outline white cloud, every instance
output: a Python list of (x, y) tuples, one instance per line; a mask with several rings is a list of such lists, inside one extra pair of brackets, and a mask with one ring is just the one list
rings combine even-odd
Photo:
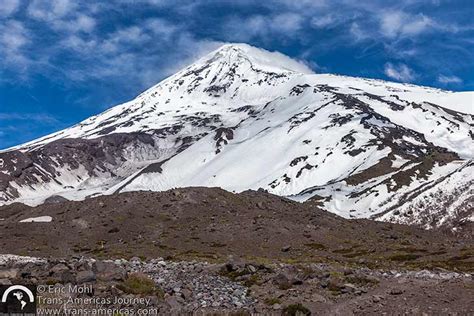
[(85, 5), (78, 5), (79, 1), (69, 0), (31, 0), (25, 11), (29, 17), (34, 20), (45, 22), (47, 26), (56, 32), (61, 33), (90, 33), (94, 31), (97, 23), (96, 19), (92, 16), (92, 12), (97, 12), (99, 5), (93, 3)]
[(32, 0), (28, 7), (27, 12), (30, 17), (40, 20), (51, 21), (63, 17), (75, 9), (77, 5), (73, 1), (69, 0)]
[(279, 3), (283, 4), (289, 8), (290, 8), (303, 11), (313, 9), (319, 9), (328, 5), (328, 1), (326, 0), (296, 0), (298, 1), (292, 0), (278, 0), (274, 1), (268, 1), (268, 3)]
[(141, 43), (145, 42), (150, 39), (150, 35), (149, 35), (139, 26), (134, 25), (134, 26), (127, 27), (119, 30), (113, 33), (109, 36), (109, 40), (113, 42), (122, 42), (130, 44), (135, 43)]
[(19, 7), (20, 3), (20, 0), (2, 0), (2, 1), (0, 5), (0, 17), (7, 17), (11, 15), (16, 12)]
[(160, 18), (152, 18), (147, 20), (144, 24), (148, 30), (157, 35), (162, 39), (165, 40), (169, 40), (175, 33), (175, 32), (179, 31), (179, 26), (177, 25), (172, 24), (165, 20)]
[(176, 42), (176, 46), (177, 52), (168, 62), (168, 67), (163, 69), (163, 75), (171, 75), (194, 62), (205, 55), (225, 44), (226, 43), (218, 41), (210, 40), (200, 40), (195, 38), (189, 33), (180, 34), (180, 35)]
[(285, 13), (274, 16), (270, 21), (270, 25), (272, 29), (278, 32), (285, 32), (292, 33), (296, 32), (300, 30), (303, 19), (299, 14), (293, 13)]
[(96, 49), (98, 45), (97, 41), (92, 39), (88, 40), (85, 39), (80, 36), (73, 34), (64, 39), (60, 42), (61, 48), (66, 48), (70, 49), (86, 54), (90, 52), (91, 50), (95, 50)]
[(398, 33), (401, 27), (402, 27), (403, 19), (402, 14), (399, 12), (389, 12), (391, 13), (386, 13), (381, 15), (381, 22), (380, 28), (381, 26), (381, 31), (385, 36), (390, 37), (395, 37)]
[(336, 23), (336, 19), (333, 15), (329, 14), (330, 15), (327, 15), (319, 17), (313, 17), (310, 22), (312, 27), (319, 29), (321, 29), (329, 27), (335, 24)]
[(28, 39), (26, 30), (21, 22), (15, 21), (8, 21), (3, 27), (0, 38), (3, 46), (7, 51), (11, 52), (15, 52), (22, 48), (22, 47), (28, 43)]
[(456, 76), (453, 76), (439, 75), (437, 79), (438, 81), (439, 82), (443, 84), (460, 84), (463, 82), (462, 79)]
[(266, 40), (270, 39), (275, 36), (279, 36), (287, 38), (294, 36), (302, 29), (302, 25), (304, 21), (304, 17), (296, 13), (284, 13), (269, 16), (259, 15), (254, 15), (247, 17), (235, 17), (227, 21), (223, 26), (222, 34), (230, 41), (249, 41), (255, 38)]
[(92, 17), (82, 13), (77, 13), (74, 17), (70, 17), (61, 19), (56, 19), (52, 21), (48, 21), (51, 28), (58, 32), (77, 33), (83, 32), (84, 33), (90, 33), (94, 31), (96, 24), (96, 20)]
[(432, 19), (426, 16), (421, 14), (422, 15), (413, 16), (413, 18), (404, 25), (401, 29), (401, 33), (404, 35), (416, 35), (422, 33), (426, 31), (434, 28), (435, 24)]
[(395, 65), (391, 63), (386, 63), (385, 66), (384, 71), (387, 76), (398, 81), (405, 82), (409, 82), (414, 80), (416, 76), (416, 75), (413, 70), (408, 67), (407, 65), (403, 64)]
[(357, 41), (361, 41), (367, 39), (369, 36), (369, 34), (361, 29), (359, 23), (355, 22), (353, 22), (350, 27), (350, 33), (353, 39), (357, 42)]
[[(415, 4), (415, 0), (390, 1), (390, 5), (351, 0), (332, 1), (324, 0), (276, 0), (262, 1), (257, 4), (254, 0), (231, 0), (222, 2), (222, 12), (216, 15), (210, 12), (211, 18), (203, 17), (204, 10), (213, 5), (213, 1), (177, 0), (173, 2), (164, 0), (120, 0), (98, 1), (54, 0), (0, 0), (0, 80), (4, 80), (13, 71), (21, 75), (19, 65), (28, 65), (26, 75), (40, 73), (55, 79), (59, 76), (67, 78), (64, 82), (94, 78), (120, 81), (124, 73), (139, 81), (152, 82), (178, 69), (221, 42), (249, 42), (254, 45), (269, 47), (275, 42), (280, 46), (294, 47), (311, 52), (307, 57), (300, 51), (298, 56), (312, 59), (327, 56), (341, 47), (345, 50), (350, 44), (357, 59), (363, 59), (362, 65), (371, 60), (370, 55), (379, 54), (383, 57), (415, 65), (425, 74), (433, 76), (434, 69), (442, 69), (441, 64), (456, 73), (455, 66), (462, 67), (469, 64), (472, 54), (465, 45), (469, 39), (465, 37), (455, 43), (447, 39), (443, 42), (425, 42), (403, 39), (435, 31), (453, 33), (453, 40), (460, 39), (454, 35), (468, 27), (461, 20), (455, 22), (443, 13), (429, 11), (430, 16), (415, 12), (412, 8), (423, 9), (423, 5)], [(402, 81), (411, 81), (417, 78), (416, 74), (404, 64), (385, 64), (385, 73), (391, 78)], [(16, 13), (23, 18), (21, 22), (2, 19), (2, 15)], [(447, 76), (439, 76), (438, 82), (456, 80)], [(143, 19), (142, 10), (146, 10), (154, 18)], [(444, 46), (449, 54), (441, 55)], [(451, 56), (462, 56), (455, 61)], [(252, 9), (258, 6), (258, 15)], [(165, 11), (168, 19), (161, 17)]]
[(118, 0), (119, 3), (140, 4), (147, 4), (159, 6), (163, 6), (169, 4), (167, 1), (168, 0)]
[(34, 122), (48, 125), (60, 123), (59, 122), (54, 116), (46, 113), (13, 113), (15, 112), (4, 113), (0, 112), (0, 121), (11, 121), (9, 120), (16, 121), (20, 120), (25, 121), (34, 121)]
[(92, 31), (95, 27), (96, 23), (95, 19), (89, 16), (83, 14), (79, 14), (81, 15), (78, 15), (74, 24), (76, 25), (76, 30), (86, 32), (88, 33)]
[(29, 60), (24, 54), (23, 50), (30, 42), (29, 33), (21, 22), (13, 20), (9, 20), (4, 23), (0, 23), (0, 58), (0, 63), (3, 62), (11, 65), (16, 68), (20, 68), (24, 69), (27, 67)]
[(434, 28), (434, 23), (431, 18), (427, 17), (423, 14), (413, 15), (400, 11), (389, 11), (381, 14), (380, 23), (380, 30), (383, 35), (389, 38), (393, 38), (399, 36), (405, 36), (416, 35), (422, 33), (426, 31)]
[(61, 70), (63, 75), (73, 81), (79, 82), (94, 79), (110, 79), (118, 82), (126, 78), (126, 82), (134, 82), (136, 87), (146, 88), (168, 75), (185, 66), (189, 62), (217, 47), (216, 42), (195, 38), (179, 24), (174, 24), (164, 19), (158, 18), (151, 18), (131, 26), (119, 28), (107, 34), (96, 34), (89, 35), (73, 33), (64, 38), (59, 44), (57, 51), (71, 50), (71, 54), (75, 54), (76, 60), (81, 60), (80, 67), (70, 67)]
[(160, 45), (167, 45), (176, 37), (179, 32), (184, 32), (179, 25), (175, 25), (163, 19), (157, 18), (152, 18), (142, 22), (140, 25), (134, 25), (127, 27), (119, 28), (112, 32), (101, 36), (84, 36), (76, 33), (70, 34), (60, 42), (60, 47), (70, 49), (83, 56), (93, 55), (100, 60), (101, 58), (112, 60), (116, 57), (122, 59), (126, 56), (130, 56), (130, 51), (135, 50), (132, 55), (140, 55), (140, 50), (145, 51), (147, 47), (153, 49), (156, 43), (160, 43)]

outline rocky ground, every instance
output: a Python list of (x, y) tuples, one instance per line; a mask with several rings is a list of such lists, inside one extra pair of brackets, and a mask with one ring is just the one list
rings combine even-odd
[[(391, 314), (472, 314), (474, 255), (472, 232), (461, 235), (440, 231), (426, 231), (413, 227), (363, 220), (346, 220), (319, 209), (317, 202), (297, 203), (267, 193), (250, 191), (236, 195), (219, 189), (190, 188), (159, 192), (136, 192), (91, 199), (81, 202), (59, 202), (32, 208), (19, 204), (0, 207), (0, 253), (47, 258), (35, 260), (9, 256), (0, 257), (0, 284), (20, 282), (63, 287), (72, 284), (91, 284), (94, 289), (93, 297), (117, 297), (132, 300), (104, 304), (113, 308), (140, 307), (133, 298), (150, 298), (148, 307), (161, 314), (169, 313), (250, 314), (376, 315)], [(21, 220), (50, 215), (52, 222), (26, 223)]]
[[(34, 261), (26, 257), (4, 256), (0, 263), (0, 284), (5, 285), (19, 283), (37, 284), (54, 288), (69, 288), (73, 285), (88, 286), (94, 290), (90, 293), (82, 293), (51, 291), (37, 294), (42, 297), (40, 307), (46, 309), (65, 308), (62, 304), (49, 303), (45, 298), (68, 297), (122, 298), (123, 303), (118, 303), (119, 298), (101, 307), (115, 310), (144, 308), (160, 314), (178, 313), (247, 315), (254, 314), (294, 315), (298, 313), (305, 315), (386, 315), (397, 314), (442, 315), (466, 315), (474, 313), (472, 298), (474, 294), (474, 282), (471, 274), (450, 272), (442, 270), (432, 271), (390, 271), (323, 264), (272, 264), (268, 265), (231, 259), (222, 265), (202, 262), (172, 262), (161, 259), (142, 261), (138, 258), (103, 261), (83, 258), (57, 259), (38, 259)], [(145, 299), (150, 302), (145, 304), (130, 303), (137, 299)], [(66, 309), (79, 307), (69, 302)], [(150, 288), (146, 283), (152, 280)]]

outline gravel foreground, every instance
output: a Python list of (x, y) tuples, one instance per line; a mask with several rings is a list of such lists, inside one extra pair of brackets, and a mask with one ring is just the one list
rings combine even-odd
[(369, 269), (329, 264), (264, 264), (229, 258), (227, 262), (221, 264), (193, 261), (172, 262), (160, 258), (143, 261), (137, 257), (130, 259), (102, 260), (80, 257), (65, 259), (46, 259), (5, 255), (0, 257), (0, 284), (38, 284), (39, 307), (41, 311), (58, 309), (63, 314), (72, 314), (78, 310), (108, 309), (111, 316), (141, 312), (163, 315), (175, 314), (218, 315), (396, 315), (404, 314), (415, 315), (472, 315), (474, 311), (472, 300), (474, 296), (474, 284), (472, 274), (452, 272), (443, 269), (414, 271)]
[(348, 220), (322, 210), (318, 201), (296, 202), (260, 191), (247, 191), (235, 194), (216, 188), (185, 188), (159, 192), (133, 192), (93, 198), (78, 202), (61, 201), (32, 208), (18, 203), (0, 207), (0, 253), (13, 254), (0, 256), (0, 284), (36, 284), (38, 288), (39, 314), (86, 315), (314, 315), (474, 315), (473, 298), (474, 249), (472, 225), (466, 225), (459, 231), (425, 230), (417, 227), (365, 220)]

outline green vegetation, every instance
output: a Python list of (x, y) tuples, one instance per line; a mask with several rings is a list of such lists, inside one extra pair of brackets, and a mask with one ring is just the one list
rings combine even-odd
[(363, 276), (351, 275), (344, 278), (345, 283), (349, 283), (360, 286), (370, 286), (378, 284), (380, 282), (375, 278), (370, 278)]
[(46, 280), (46, 285), (54, 285), (58, 283), (60, 283), (60, 281), (54, 278), (50, 278)]
[(252, 275), (243, 281), (243, 285), (247, 287), (251, 287), (253, 285), (257, 285), (259, 284), (261, 280), (258, 276), (258, 275), (253, 274), (255, 275)]
[(237, 278), (245, 275), (249, 273), (245, 270), (235, 271), (229, 271), (225, 266), (220, 270), (219, 274), (232, 280), (232, 281), (236, 281)]
[(327, 288), (331, 293), (331, 294), (336, 295), (336, 296), (341, 294), (341, 290), (343, 289), (342, 285), (334, 281), (330, 281)]
[(282, 315), (288, 316), (305, 315), (311, 315), (311, 314), (310, 310), (302, 305), (303, 304), (297, 303), (299, 304), (292, 304), (285, 307), (284, 308), (282, 311)]
[(120, 283), (117, 287), (124, 292), (129, 294), (142, 295), (155, 295), (162, 298), (164, 294), (162, 290), (156, 287), (154, 282), (151, 278), (144, 274), (140, 273), (134, 273), (129, 275), (129, 276), (124, 282)]
[(396, 250), (408, 253), (415, 253), (419, 252), (423, 253), (427, 252), (427, 250), (422, 248), (410, 247), (399, 247), (401, 248), (397, 248)]
[(421, 257), (421, 256), (422, 255), (401, 253), (402, 254), (395, 254), (388, 257), (389, 260), (394, 261), (410, 261), (415, 260)]
[(430, 255), (442, 255), (448, 253), (444, 250), (440, 250), (440, 251), (431, 252)]
[[(234, 311), (229, 313), (228, 315), (231, 316), (250, 316), (251, 314), (251, 313), (245, 310), (240, 310), (238, 311)], [(218, 313), (217, 315), (219, 315)]]
[(334, 253), (341, 254), (345, 254), (349, 253), (353, 251), (353, 248), (341, 248), (343, 249), (338, 249), (331, 251)]
[(319, 243), (308, 243), (303, 245), (305, 245), (305, 246), (310, 248), (314, 250), (325, 250), (328, 248), (324, 245)]
[(370, 252), (367, 250), (362, 250), (358, 251), (355, 251), (357, 252), (343, 254), (344, 257), (347, 258), (354, 258), (367, 255)]
[(215, 248), (222, 248), (227, 246), (227, 244), (214, 242), (210, 244), (210, 247)]
[(291, 288), (293, 286), (288, 282), (283, 282), (279, 284), (278, 287), (281, 290), (287, 290)]
[(230, 271), (224, 266), (219, 272), (220, 275), (228, 278), (235, 282), (237, 281), (241, 281), (243, 285), (247, 287), (251, 287), (253, 285), (260, 284), (261, 280), (259, 276), (256, 274), (250, 274), (249, 270), (243, 269), (234, 271)]

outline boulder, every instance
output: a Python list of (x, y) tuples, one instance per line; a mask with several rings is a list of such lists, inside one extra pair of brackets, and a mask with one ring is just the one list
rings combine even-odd
[(12, 282), (8, 279), (0, 279), (0, 286), (8, 285), (12, 285)]
[(0, 270), (0, 279), (16, 279), (19, 275), (19, 270), (17, 269), (8, 269), (6, 270)]
[(357, 291), (358, 289), (355, 285), (350, 283), (347, 283), (343, 285), (341, 291), (343, 293), (352, 293)]
[(69, 269), (65, 264), (61, 263), (54, 265), (50, 270), (50, 275), (54, 276), (59, 275), (66, 271), (69, 271)]
[(317, 293), (312, 293), (311, 296), (310, 300), (313, 302), (327, 303), (327, 299), (323, 296)]
[(278, 277), (282, 280), (285, 279), (289, 283), (293, 285), (299, 285), (303, 283), (303, 276), (302, 272), (298, 270), (299, 269), (293, 266), (288, 266), (279, 274), (282, 276)]
[(389, 292), (390, 295), (398, 295), (403, 294), (404, 291), (402, 289), (394, 288), (395, 289), (391, 289)]
[(127, 274), (126, 270), (121, 266), (117, 265), (113, 262), (105, 261), (95, 261), (92, 266), (92, 270), (95, 274), (97, 279), (101, 281), (121, 281), (125, 279)]
[(180, 302), (179, 298), (176, 296), (169, 296), (165, 298), (165, 301), (169, 307), (170, 311), (176, 311), (180, 310), (182, 305)]
[(290, 288), (292, 283), (289, 278), (285, 273), (278, 273), (273, 279), (273, 283), (277, 285), (280, 289), (286, 289)]
[(62, 284), (70, 283), (74, 283), (75, 279), (73, 274), (71, 271), (67, 270), (68, 271), (64, 271), (56, 275), (58, 277)]
[(62, 196), (58, 195), (53, 195), (44, 200), (44, 204), (53, 204), (65, 202), (70, 201)]
[(77, 273), (76, 278), (76, 282), (79, 284), (83, 283), (92, 282), (96, 280), (96, 276), (94, 272), (90, 270), (85, 270)]

